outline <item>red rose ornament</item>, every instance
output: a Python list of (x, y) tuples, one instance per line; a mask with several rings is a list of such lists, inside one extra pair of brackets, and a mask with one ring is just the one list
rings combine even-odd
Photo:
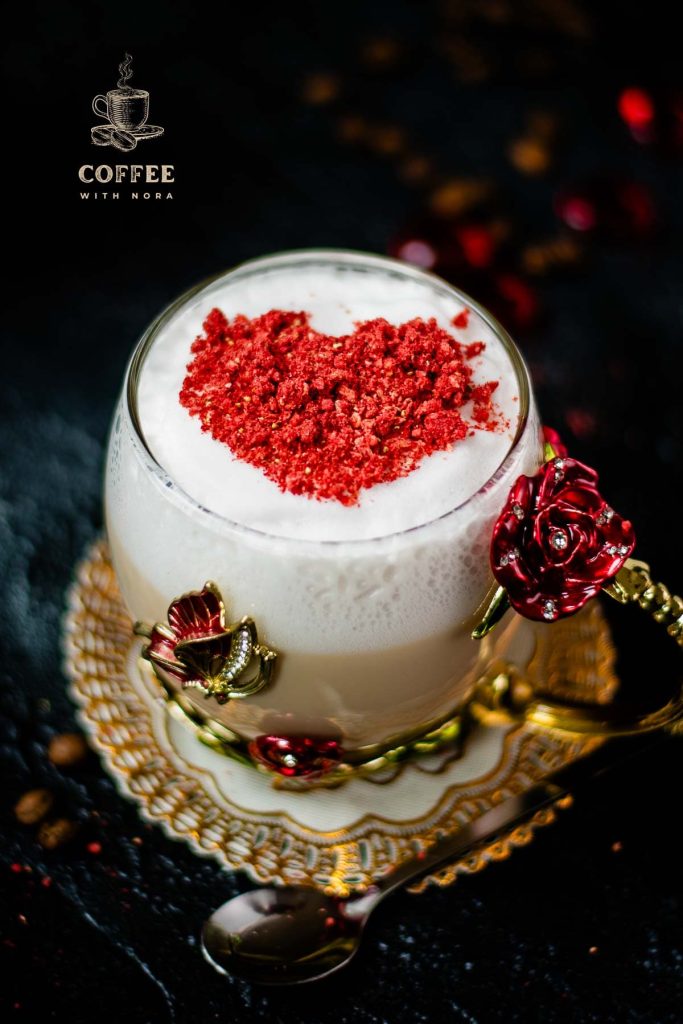
[(256, 738), (249, 746), (249, 751), (254, 758), (271, 770), (285, 777), (302, 777), (313, 778), (325, 774), (338, 765), (342, 758), (343, 752), (338, 741), (332, 739), (300, 737), (280, 737), (272, 735), (264, 735)]
[(570, 457), (556, 457), (544, 465), (534, 477), (520, 476), (512, 488), (507, 503), (494, 528), (491, 549), (492, 571), (498, 583), (506, 590), (510, 603), (521, 615), (535, 620), (552, 621), (576, 612), (618, 573), (635, 546), (635, 534), (631, 523), (623, 519), (607, 505), (597, 489), (598, 475), (594, 470)]

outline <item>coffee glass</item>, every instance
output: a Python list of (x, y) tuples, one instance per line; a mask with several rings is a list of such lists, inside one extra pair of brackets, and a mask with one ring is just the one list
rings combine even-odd
[[(221, 591), (232, 620), (248, 614), (257, 622), (259, 637), (279, 655), (271, 683), (247, 699), (219, 704), (168, 679), (171, 696), (194, 717), (210, 720), (221, 733), (245, 744), (264, 736), (328, 738), (343, 747), (346, 761), (358, 763), (440, 726), (464, 707), (487, 664), (497, 657), (514, 658), (523, 670), (533, 653), (519, 628), (522, 619), (509, 611), (495, 632), (481, 642), (470, 637), (496, 587), (488, 564), (492, 527), (517, 476), (534, 473), (544, 460), (541, 429), (525, 363), (506, 330), (472, 299), (435, 276), (395, 260), (348, 251), (308, 250), (255, 259), (191, 289), (165, 310), (143, 334), (129, 364), (109, 440), (105, 496), (107, 535), (122, 595), (133, 618), (147, 623), (164, 622), (171, 602), (213, 580)], [(251, 527), (211, 511), (183, 489), (153, 454), (142, 429), (139, 405), (140, 379), (162, 333), (190, 311), (211, 309), (214, 296), (227, 287), (246, 288), (266, 274), (309, 272), (332, 267), (361, 279), (389, 280), (464, 304), (482, 320), (504, 351), (519, 394), (518, 422), (492, 475), (463, 502), (418, 526), (381, 536), (347, 540), (309, 540)]]
[(117, 88), (107, 92), (106, 96), (99, 93), (93, 100), (92, 109), (97, 115), (106, 119), (116, 128), (126, 131), (134, 131), (142, 127), (148, 119), (149, 107), (149, 91), (130, 88)]

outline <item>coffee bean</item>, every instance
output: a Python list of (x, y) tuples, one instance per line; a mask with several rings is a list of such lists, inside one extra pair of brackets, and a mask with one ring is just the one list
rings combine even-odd
[(134, 150), (137, 145), (137, 140), (134, 135), (121, 129), (115, 128), (112, 131), (110, 144), (121, 151), (128, 152)]
[(116, 128), (112, 125), (99, 125), (91, 128), (91, 140), (95, 145), (102, 146), (113, 146), (122, 151), (129, 152), (136, 148), (137, 140), (134, 135), (121, 129)]
[(25, 792), (17, 802), (14, 809), (15, 817), (22, 825), (35, 825), (44, 819), (50, 811), (54, 803), (54, 796), (48, 789), (40, 788)]
[(57, 849), (71, 841), (76, 835), (79, 829), (78, 823), (72, 820), (64, 818), (61, 818), (46, 822), (41, 825), (37, 835), (37, 841), (44, 849), (49, 850)]
[(110, 126), (99, 125), (91, 128), (91, 141), (96, 145), (103, 146), (107, 146), (110, 144), (111, 130)]
[(84, 760), (88, 753), (88, 747), (83, 735), (76, 733), (56, 734), (51, 740), (48, 747), (48, 758), (55, 766), (64, 768), (74, 766)]

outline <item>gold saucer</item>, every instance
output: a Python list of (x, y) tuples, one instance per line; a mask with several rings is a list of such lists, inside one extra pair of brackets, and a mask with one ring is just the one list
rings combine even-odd
[[(215, 857), (228, 870), (244, 870), (256, 883), (309, 884), (343, 895), (362, 890), (400, 861), (429, 845), (436, 835), (454, 831), (512, 794), (522, 793), (550, 773), (594, 750), (602, 739), (542, 731), (527, 725), (481, 727), (468, 737), (461, 757), (440, 754), (407, 764), (400, 774), (385, 780), (359, 777), (336, 789), (289, 792), (274, 790), (261, 774), (199, 743), (191, 729), (173, 714), (173, 702), (165, 701), (139, 664), (140, 641), (133, 636), (131, 620), (124, 607), (104, 540), (92, 546), (78, 567), (69, 595), (64, 630), (65, 666), (80, 719), (121, 792), (138, 803), (143, 818), (162, 825), (169, 836), (185, 840), (197, 854)], [(575, 698), (606, 704), (617, 690), (614, 646), (598, 603), (592, 601), (579, 614), (552, 625), (522, 623), (536, 635), (536, 652), (528, 672), (535, 687), (559, 698), (570, 689)], [(463, 873), (474, 873), (531, 841), (536, 830), (556, 819), (556, 804), (418, 885), (417, 892), (431, 883), (447, 886)], [(377, 784), (384, 786), (378, 802)]]

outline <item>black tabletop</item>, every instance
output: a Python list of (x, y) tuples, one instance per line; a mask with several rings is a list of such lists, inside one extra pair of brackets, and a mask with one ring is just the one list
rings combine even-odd
[[(73, 565), (102, 527), (101, 474), (108, 424), (130, 350), (155, 313), (190, 284), (248, 257), (303, 246), (336, 246), (420, 256), (497, 311), (529, 360), (544, 420), (561, 431), (575, 456), (599, 468), (603, 493), (638, 527), (638, 552), (671, 587), (683, 587), (680, 493), (682, 480), (681, 183), (683, 124), (676, 32), (664, 5), (583, 4), (577, 0), (279, 5), (137, 4), (23, 4), (8, 51), (5, 211), (19, 229), (3, 236), (8, 294), (3, 310), (0, 524), (2, 691), (0, 696), (2, 939), (2, 1000), (18, 1019), (143, 1022), (253, 1020), (330, 1024), (410, 1021), (679, 1021), (683, 994), (683, 938), (680, 925), (680, 744), (664, 738), (647, 755), (594, 784), (556, 824), (508, 861), (445, 889), (396, 896), (378, 911), (359, 960), (338, 978), (299, 991), (258, 990), (219, 976), (201, 959), (197, 938), (202, 921), (220, 902), (249, 885), (143, 823), (93, 756), (70, 770), (53, 766), (45, 751), (52, 736), (77, 728), (60, 665), (60, 626)], [(133, 54), (134, 85), (150, 90), (150, 121), (166, 131), (128, 151), (91, 145), (91, 98), (112, 88), (125, 52)], [(681, 658), (653, 624), (615, 608), (614, 621), (624, 682), (646, 701), (681, 675)], [(81, 825), (73, 842), (46, 851), (12, 811), (22, 792), (49, 787), (60, 815)], [(162, 187), (82, 183), (79, 167), (173, 164), (173, 183)]]

